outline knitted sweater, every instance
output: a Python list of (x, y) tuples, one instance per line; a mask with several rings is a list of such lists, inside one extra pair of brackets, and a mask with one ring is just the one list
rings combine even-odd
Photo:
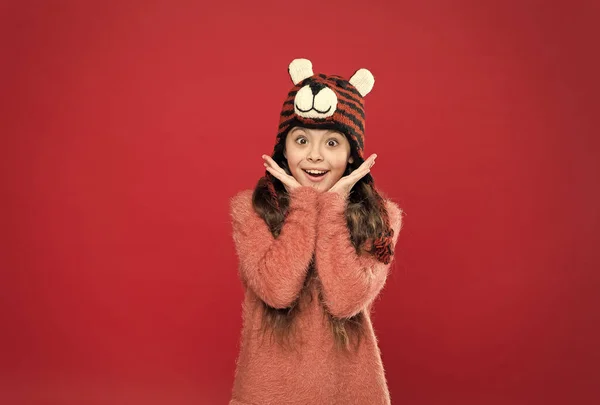
[[(263, 219), (252, 208), (252, 190), (241, 191), (230, 200), (234, 244), (239, 261), (239, 274), (245, 291), (240, 353), (237, 359), (234, 383), (230, 405), (322, 405), (369, 405), (390, 404), (390, 398), (380, 353), (370, 318), (371, 305), (385, 284), (389, 267), (368, 254), (358, 255), (351, 242), (345, 216), (346, 199), (334, 192), (320, 192), (307, 185), (291, 190), (289, 210), (279, 236), (274, 238)], [(294, 322), (298, 322), (293, 350), (284, 348), (267, 332), (264, 338), (260, 332), (262, 313), (261, 300), (275, 308), (288, 308), (300, 295), (314, 253), (318, 283), (311, 283), (310, 299), (303, 300)], [(363, 310), (366, 338), (362, 339), (357, 352), (336, 349), (331, 329), (324, 315), (324, 305), (334, 317), (343, 318), (353, 316)], [(394, 230), (393, 243), (395, 247), (402, 222), (402, 211), (393, 201), (386, 200), (390, 223)], [(323, 299), (319, 300), (318, 289)]]

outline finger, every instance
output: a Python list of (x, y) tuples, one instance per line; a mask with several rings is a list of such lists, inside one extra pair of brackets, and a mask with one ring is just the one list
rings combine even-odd
[(285, 184), (284, 178), (283, 178), (282, 174), (278, 172), (278, 171), (271, 167), (266, 164), (265, 163), (266, 169), (266, 170), (283, 183)]
[(372, 155), (364, 161), (353, 173), (357, 172), (358, 171), (363, 171), (372, 167), (375, 162), (376, 155)]
[(281, 173), (274, 168), (267, 165), (266, 170), (268, 171), (275, 177), (281, 181), (284, 185), (284, 186), (293, 187), (294, 185), (294, 181), (285, 172)]
[(369, 169), (363, 170), (357, 169), (348, 175), (341, 178), (338, 182), (339, 185), (342, 186), (346, 187), (351, 188), (363, 177), (369, 172)]
[(261, 156), (265, 159), (264, 167), (272, 169), (270, 171), (273, 175), (278, 174), (277, 178), (285, 184), (289, 186), (293, 186), (297, 182), (293, 176), (291, 176), (282, 168), (268, 155)]
[(274, 165), (269, 161), (265, 158), (264, 159), (264, 163), (265, 168), (270, 169), (272, 169), (273, 174), (274, 173), (283, 174), (279, 169), (276, 164)]
[(377, 155), (376, 154), (372, 154), (364, 163), (367, 164), (368, 167), (372, 167), (374, 164), (377, 157)]
[(358, 178), (362, 177), (367, 174), (370, 170), (374, 163), (374, 161), (371, 161), (367, 160), (357, 169), (350, 174), (350, 175), (354, 175), (360, 177)]
[(361, 165), (361, 167), (360, 167), (347, 176), (349, 181), (352, 181), (352, 186), (362, 178), (370, 172), (370, 167)]
[(342, 177), (338, 182), (339, 186), (351, 188), (362, 178), (370, 172), (370, 168), (374, 165), (377, 155), (373, 154), (366, 160), (355, 170), (346, 176)]
[(267, 161), (270, 166), (279, 172), (287, 175), (283, 169), (269, 156), (268, 155), (264, 155), (265, 160)]
[(280, 168), (280, 167), (271, 157), (267, 155), (263, 155), (263, 157), (267, 163), (269, 163), (272, 167), (276, 168)]

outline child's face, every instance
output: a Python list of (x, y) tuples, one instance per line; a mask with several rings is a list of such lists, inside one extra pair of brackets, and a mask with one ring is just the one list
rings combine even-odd
[[(345, 171), (347, 163), (352, 161), (350, 154), (350, 144), (344, 135), (334, 130), (314, 129), (295, 127), (287, 135), (284, 155), (287, 159), (288, 165), (292, 175), (301, 185), (313, 187), (323, 192), (328, 191), (342, 176)], [(322, 176), (312, 175), (306, 172), (307, 168), (328, 171)]]

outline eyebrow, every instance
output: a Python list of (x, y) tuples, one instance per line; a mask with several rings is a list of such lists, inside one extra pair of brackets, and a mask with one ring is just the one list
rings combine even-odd
[[(333, 129), (327, 129), (327, 131), (325, 134), (325, 135), (330, 134), (341, 136), (343, 135), (337, 131)], [(294, 134), (299, 131), (303, 131), (306, 133), (307, 133), (312, 136), (313, 135), (309, 133), (311, 132), (304, 131), (305, 130), (305, 128), (297, 127), (293, 129), (289, 132), (295, 133)]]

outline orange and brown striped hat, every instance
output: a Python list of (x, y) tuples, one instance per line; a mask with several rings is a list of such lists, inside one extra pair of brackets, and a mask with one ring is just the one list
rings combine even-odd
[(295, 59), (290, 63), (288, 71), (295, 86), (289, 92), (282, 108), (276, 144), (275, 148), (283, 140), (290, 129), (296, 126), (318, 129), (336, 129), (345, 135), (361, 160), (363, 160), (365, 123), (364, 98), (371, 90), (374, 84), (374, 76), (366, 69), (360, 69), (348, 80), (336, 75), (314, 74), (312, 68), (312, 63), (306, 59)]

